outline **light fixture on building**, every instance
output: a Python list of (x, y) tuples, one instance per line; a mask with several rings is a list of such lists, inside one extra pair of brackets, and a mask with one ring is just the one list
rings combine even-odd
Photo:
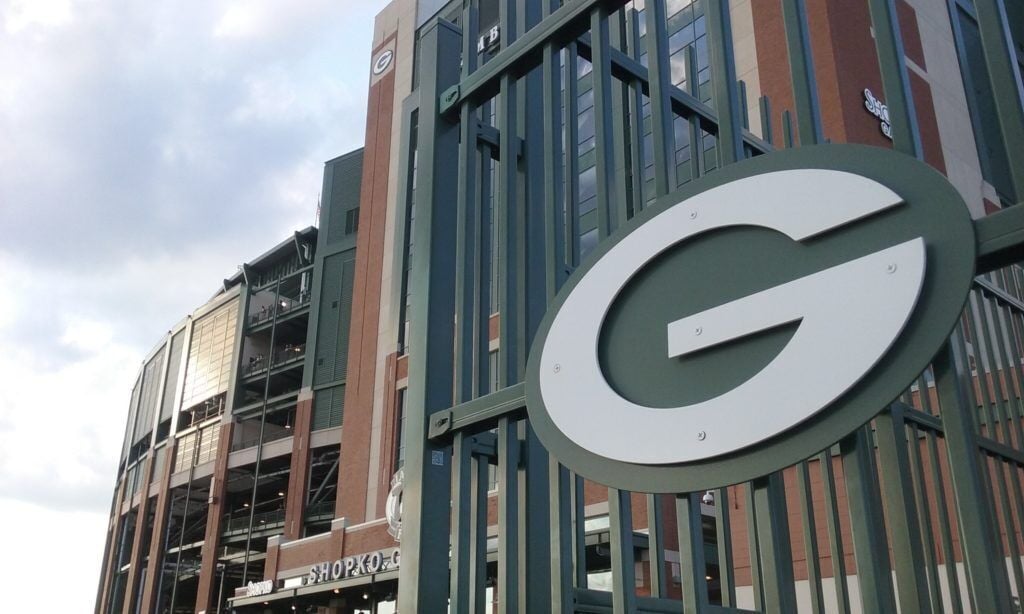
[(285, 492), (281, 491), (279, 491), (277, 495), (282, 497), (285, 496)]
[(702, 497), (702, 503), (710, 506), (715, 504), (715, 500), (713, 492), (708, 489)]

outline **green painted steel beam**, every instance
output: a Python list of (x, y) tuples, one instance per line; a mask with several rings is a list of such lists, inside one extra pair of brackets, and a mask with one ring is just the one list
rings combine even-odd
[[(876, 417), (876, 433), (879, 461), (884, 470), (882, 478), (883, 495), (887, 503), (889, 531), (891, 535), (896, 577), (899, 590), (897, 596), (901, 611), (927, 614), (931, 612), (931, 603), (925, 574), (921, 572), (925, 567), (921, 531), (914, 494), (906, 430), (902, 412), (898, 406), (893, 406)], [(909, 444), (916, 446), (918, 442), (914, 441)]]
[(705, 5), (710, 55), (710, 67), (712, 75), (713, 102), (719, 116), (718, 129), (718, 154), (723, 166), (744, 159), (741, 119), (743, 114), (740, 106), (731, 27), (730, 9), (728, 0), (706, 0)]
[(782, 0), (782, 5), (789, 63), (800, 142), (805, 145), (821, 143), (823, 139), (820, 108), (818, 100), (812, 49), (809, 37), (805, 0)]
[(933, 365), (941, 408), (949, 472), (955, 494), (954, 502), (957, 508), (963, 555), (967, 573), (973, 589), (971, 593), (977, 611), (987, 612), (1008, 611), (1012, 607), (1004, 562), (997, 545), (997, 536), (991, 521), (989, 499), (983, 480), (987, 479), (988, 471), (983, 472), (978, 447), (979, 443), (972, 414), (976, 406), (966, 388), (971, 376), (964, 359), (966, 353), (958, 328), (936, 356)]
[(888, 556), (880, 557), (879, 552), (888, 552), (888, 548), (877, 475), (874, 464), (874, 449), (868, 437), (868, 427), (864, 426), (840, 441), (846, 487), (862, 609), (867, 614), (887, 614), (897, 610)]
[(455, 210), (458, 169), (444, 161), (458, 159), (459, 124), (440, 120), (438, 110), (439, 94), (458, 81), (461, 32), (449, 23), (438, 20), (421, 35), (420, 76), (421, 103), (417, 136), (419, 153), (417, 170), (416, 213), (413, 242), (418, 247), (412, 263), (411, 279), (413, 352), (409, 361), (406, 431), (407, 449), (405, 466), (406, 484), (403, 496), (402, 566), (400, 570), (399, 600), (423, 612), (444, 611), (448, 601), (451, 471), (450, 448), (427, 438), (428, 426), (434, 412), (447, 410), (452, 404), (452, 383), (455, 293)]
[(534, 27), (503, 49), (482, 67), (458, 85), (457, 98), (446, 101), (446, 108), (450, 108), (462, 99), (471, 98), (481, 101), (492, 97), (499, 91), (500, 81), (504, 75), (521, 75), (540, 63), (542, 46), (549, 42), (563, 44), (578, 37), (590, 28), (590, 13), (601, 6), (612, 11), (626, 3), (622, 0), (577, 0), (568, 2)]
[(1011, 181), (1017, 201), (1024, 199), (1024, 87), (1003, 0), (973, 0), (980, 33), (983, 52), (988, 72), (1008, 163)]
[(891, 120), (893, 146), (896, 150), (918, 158), (922, 157), (922, 149), (919, 130), (905, 62), (905, 55), (895, 2), (895, 0), (868, 0), (884, 93)]
[(977, 274), (986, 273), (1011, 264), (1024, 262), (1024, 201), (1015, 206), (1009, 207), (975, 221), (975, 230), (977, 241)]

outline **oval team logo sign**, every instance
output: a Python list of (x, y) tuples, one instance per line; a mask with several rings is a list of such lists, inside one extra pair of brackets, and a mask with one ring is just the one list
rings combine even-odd
[(602, 244), (590, 263), (575, 272), (545, 318), (531, 353), (527, 384), (529, 416), (545, 446), (569, 468), (604, 483), (634, 490), (676, 492), (716, 487), (763, 475), (815, 454), (865, 423), (909, 385), (945, 340), (963, 308), (974, 270), (974, 235), (966, 206), (946, 179), (922, 163), (887, 150), (848, 145), (827, 145), (771, 154), (720, 170), (645, 212)]

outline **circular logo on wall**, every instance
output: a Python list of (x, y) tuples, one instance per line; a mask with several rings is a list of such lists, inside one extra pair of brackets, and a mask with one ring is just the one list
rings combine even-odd
[(810, 457), (867, 422), (910, 384), (946, 339), (964, 305), (974, 272), (975, 242), (968, 208), (947, 180), (924, 163), (889, 150), (850, 145), (824, 145), (773, 153), (724, 168), (650, 207), (600, 245), (590, 262), (576, 271), (559, 294), (540, 328), (530, 356), (527, 383), (528, 412), (542, 442), (567, 467), (603, 483), (632, 490), (679, 493), (742, 482)]
[(374, 75), (380, 75), (389, 68), (394, 56), (394, 51), (390, 49), (387, 49), (377, 56), (376, 60), (374, 61), (372, 71)]
[(404, 472), (400, 468), (394, 475), (391, 481), (391, 487), (386, 500), (385, 509), (385, 514), (388, 527), (387, 532), (397, 541), (401, 541), (402, 511), (402, 497), (404, 486)]

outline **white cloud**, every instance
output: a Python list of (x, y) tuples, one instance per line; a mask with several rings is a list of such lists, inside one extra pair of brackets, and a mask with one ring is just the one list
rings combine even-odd
[(0, 0), (0, 210), (0, 416), (0, 518), (18, 528), (5, 545), (20, 555), (0, 559), (0, 577), (20, 589), (4, 602), (5, 611), (32, 611), (51, 578), (37, 572), (54, 563), (53, 544), (60, 544), (60, 565), (76, 572), (61, 577), (70, 602), (61, 611), (92, 611), (106, 522), (131, 389), (143, 358), (167, 329), (208, 298), (236, 267), (313, 221), (323, 162), (362, 144), (372, 17), (384, 4), (309, 0), (284, 6), (271, 0), (157, 3), (122, 0)]
[[(106, 531), (106, 513), (88, 512), (59, 512), (32, 504), (0, 500), (0, 514), (9, 527), (19, 528), (4, 532), (4, 548), (8, 555), (0, 558), (0, 577), (8, 579), (6, 585), (15, 589), (5, 599), (5, 611), (14, 612), (45, 611), (58, 611), (75, 614), (93, 611), (100, 562)], [(22, 527), (45, 528), (45, 539), (40, 542), (40, 535)], [(60, 587), (55, 593), (55, 584)]]
[(5, 28), (8, 33), (15, 34), (33, 26), (48, 28), (63, 26), (68, 24), (72, 21), (71, 0), (12, 0), (3, 14)]

